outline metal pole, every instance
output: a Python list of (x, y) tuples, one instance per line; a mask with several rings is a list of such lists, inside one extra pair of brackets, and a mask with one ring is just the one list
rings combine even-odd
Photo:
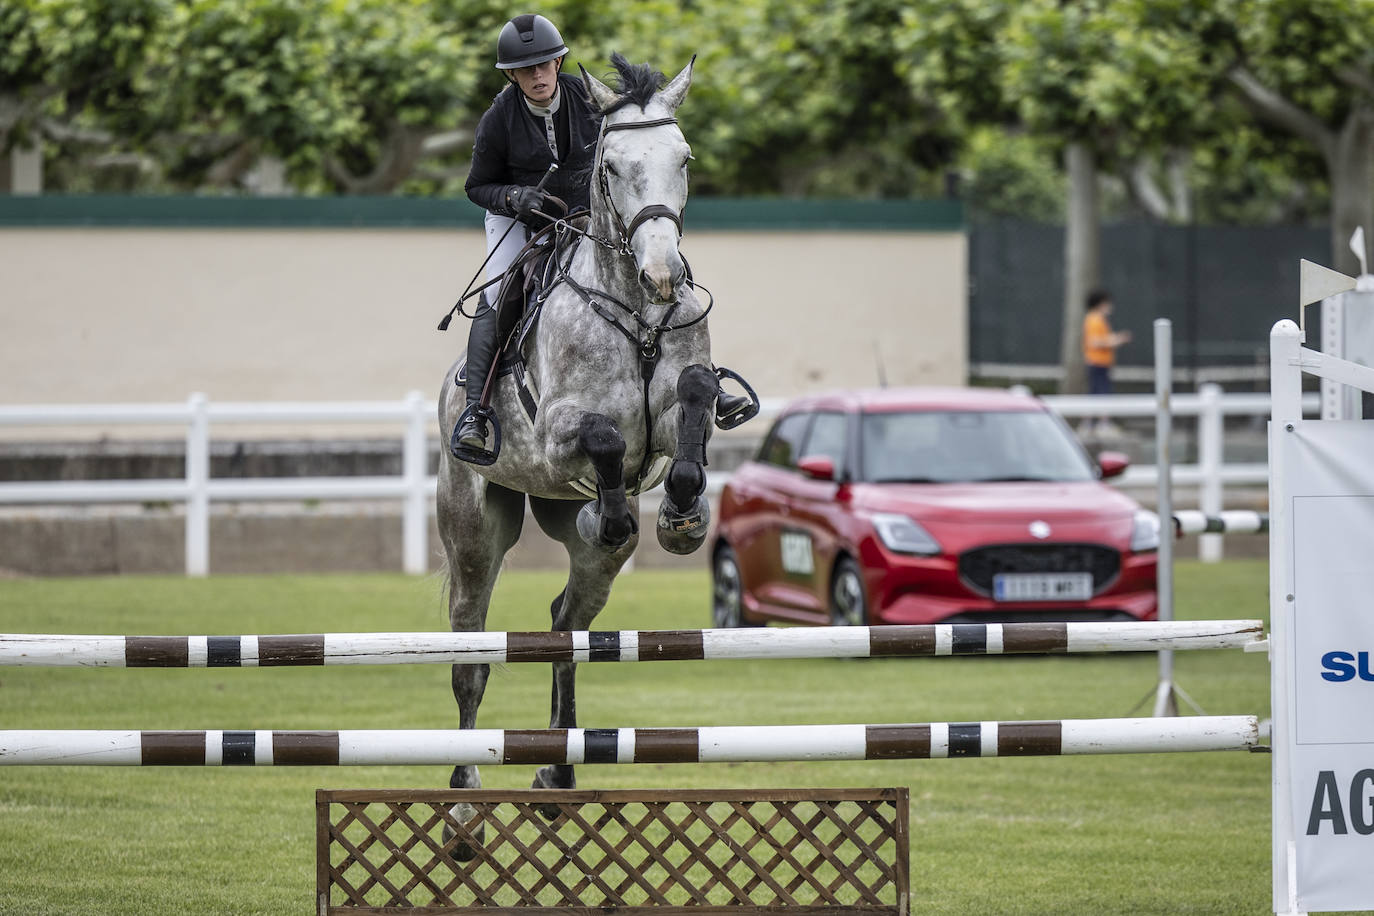
[[(1157, 404), (1156, 427), (1157, 508), (1160, 520), (1160, 536), (1157, 561), (1158, 620), (1173, 621), (1173, 546), (1175, 536), (1171, 488), (1171, 463), (1170, 459), (1172, 379), (1171, 322), (1164, 318), (1154, 320), (1155, 387)], [(1158, 652), (1159, 678), (1153, 715), (1157, 717), (1178, 715), (1173, 686), (1173, 654), (1169, 649)]]
[[(1205, 383), (1199, 387), (1200, 410), (1198, 418), (1198, 463), (1202, 478), (1199, 493), (1199, 509), (1207, 516), (1219, 516), (1223, 509), (1223, 495), (1221, 475), (1223, 464), (1223, 444), (1224, 430), (1221, 404), (1222, 388), (1215, 383)], [(1222, 561), (1224, 537), (1220, 534), (1203, 534), (1198, 538), (1199, 558), (1202, 562), (1214, 563)]]

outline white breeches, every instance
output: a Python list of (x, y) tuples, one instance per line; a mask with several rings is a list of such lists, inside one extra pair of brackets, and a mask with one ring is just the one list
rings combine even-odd
[[(485, 268), (485, 276), (488, 281), (500, 279), (528, 240), (529, 232), (525, 226), (512, 218), (496, 214), (488, 211), (485, 216), (485, 228), (488, 252), (491, 256)], [(496, 293), (496, 286), (491, 286), (487, 291), (493, 298)], [(509, 235), (505, 234), (509, 228)]]

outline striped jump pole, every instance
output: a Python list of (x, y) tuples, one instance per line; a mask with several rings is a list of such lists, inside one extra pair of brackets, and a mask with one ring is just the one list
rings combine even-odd
[(193, 668), (404, 664), (408, 663), (621, 662), (672, 660), (849, 658), (1110, 652), (1242, 648), (1264, 638), (1260, 620), (1168, 622), (956, 624), (862, 627), (710, 629), (706, 630), (410, 633), (362, 633), (238, 636), (97, 636), (38, 634), (0, 634), (0, 666), (152, 667)]
[(728, 727), (507, 730), (192, 731), (34, 730), (0, 731), (0, 765), (203, 766), (243, 766), (454, 765), (830, 761), (975, 757), (1040, 756), (1241, 750), (1259, 746), (1259, 724), (1254, 716), (863, 725), (735, 726)]
[(1228, 534), (1253, 534), (1268, 533), (1268, 514), (1247, 510), (1237, 510), (1223, 511), (1216, 515), (1211, 515), (1195, 510), (1177, 510), (1173, 515), (1176, 531), (1180, 535), (1192, 535), (1217, 533)]

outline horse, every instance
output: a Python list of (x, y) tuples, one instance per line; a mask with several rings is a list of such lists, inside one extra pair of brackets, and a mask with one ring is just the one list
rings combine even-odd
[[(541, 530), (565, 546), (570, 563), (566, 585), (550, 606), (552, 631), (585, 631), (607, 602), (613, 581), (638, 544), (638, 494), (664, 482), (656, 535), (665, 549), (682, 555), (702, 545), (710, 516), (703, 469), (721, 378), (712, 367), (707, 314), (679, 249), (691, 151), (675, 116), (691, 84), (694, 58), (670, 82), (646, 64), (632, 65), (614, 55), (619, 84), (613, 89), (581, 69), (584, 87), (603, 117), (591, 183), (590, 219), (585, 232), (560, 219), (556, 230), (576, 243), (558, 246), (537, 322), (523, 339), (524, 380), (499, 376), (493, 390), (493, 408), (506, 421), (494, 459), (486, 465), (459, 460), (441, 448), (437, 498), (439, 529), (447, 557), (450, 625), (454, 631), (482, 631), (503, 557), (520, 537), (527, 502)], [(488, 665), (458, 665), (451, 670), (460, 728), (473, 729), (489, 672)], [(554, 662), (550, 728), (575, 728), (575, 661)], [(439, 402), (439, 423), (445, 437), (464, 410), (463, 389), (453, 381), (461, 358), (447, 373)], [(536, 771), (533, 788), (575, 788), (572, 765), (550, 765)], [(449, 784), (456, 789), (481, 785), (476, 766), (456, 766)]]

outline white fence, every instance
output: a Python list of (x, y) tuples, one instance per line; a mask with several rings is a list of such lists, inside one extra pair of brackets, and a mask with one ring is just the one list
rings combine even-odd
[[(429, 434), (437, 431), (437, 405), (416, 391), (399, 401), (347, 402), (211, 403), (203, 394), (193, 394), (185, 403), (147, 404), (0, 406), (0, 426), (181, 426), (186, 436), (185, 477), (170, 479), (0, 483), (0, 504), (96, 504), (166, 502), (183, 504), (185, 511), (185, 566), (187, 575), (202, 576), (209, 572), (209, 509), (211, 501), (400, 500), (403, 505), (403, 568), (406, 573), (423, 574), (429, 566), (429, 518), (436, 479), (427, 473)], [(387, 422), (402, 425), (402, 473), (398, 476), (267, 478), (210, 478), (211, 425), (215, 423), (374, 424)], [(1267, 483), (1266, 463), (1225, 464), (1222, 425), (1226, 416), (1269, 416), (1269, 394), (1223, 393), (1218, 385), (1208, 383), (1195, 394), (1173, 397), (1173, 415), (1198, 417), (1199, 463), (1173, 467), (1173, 483), (1199, 486), (1199, 508), (1208, 515), (1221, 512), (1223, 486)], [(1044, 401), (1065, 418), (1154, 416), (1156, 405), (1154, 395), (1112, 395), (1108, 396), (1047, 396)], [(1157, 478), (1154, 466), (1130, 467), (1121, 480), (1124, 486), (1150, 486)], [(1220, 535), (1203, 535), (1202, 558), (1220, 559)], [(730, 475), (711, 473), (709, 492), (718, 493)], [(1319, 395), (1305, 395), (1302, 409), (1313, 414), (1319, 409)], [(785, 402), (765, 400), (764, 413), (776, 413)]]

